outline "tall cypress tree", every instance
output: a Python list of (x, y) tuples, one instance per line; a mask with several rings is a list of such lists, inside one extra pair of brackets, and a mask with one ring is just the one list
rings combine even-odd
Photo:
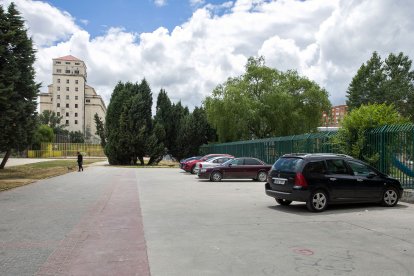
[(40, 85), (35, 82), (35, 71), (33, 67), (35, 60), (35, 52), (32, 41), (28, 36), (22, 19), (13, 2), (8, 8), (7, 14), (0, 8), (0, 102), (0, 152), (6, 152), (5, 157), (0, 165), (0, 169), (3, 169), (11, 153), (12, 149), (19, 150), (23, 150), (30, 144), (34, 134), (36, 126), (36, 117), (37, 97)]

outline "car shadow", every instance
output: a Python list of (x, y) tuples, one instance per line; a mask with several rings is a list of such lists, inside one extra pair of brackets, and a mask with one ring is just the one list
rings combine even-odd
[(277, 211), (293, 214), (305, 216), (310, 216), (332, 214), (358, 213), (365, 212), (380, 211), (384, 211), (394, 209), (404, 209), (409, 207), (405, 205), (399, 204), (393, 207), (383, 207), (376, 203), (357, 203), (341, 204), (329, 205), (325, 211), (321, 212), (312, 212), (308, 211), (305, 203), (299, 203), (295, 203), (288, 206), (276, 205), (272, 206), (268, 206), (268, 208)]

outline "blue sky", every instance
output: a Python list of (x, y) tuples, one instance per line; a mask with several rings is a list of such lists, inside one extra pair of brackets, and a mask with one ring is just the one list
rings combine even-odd
[[(104, 34), (109, 27), (122, 27), (128, 32), (134, 32), (138, 33), (147, 32), (151, 32), (160, 27), (165, 27), (171, 31), (175, 26), (183, 24), (193, 13), (197, 6), (191, 5), (190, 0), (175, 0), (167, 2), (161, 6), (157, 5), (153, 0), (121, 0), (113, 1), (107, 0), (103, 1), (95, 0), (70, 0), (68, 1), (58, 0), (46, 2), (62, 10), (69, 12), (72, 16), (76, 18), (77, 23), (89, 32), (93, 37)], [(226, 1), (210, 0), (204, 3), (219, 4)], [(87, 20), (87, 24), (82, 23), (83, 20)]]
[(390, 53), (404, 53), (414, 60), (414, 19), (413, 15), (414, 1), (408, 0), (391, 1), (387, 0), (237, 0), (230, 1), (206, 0), (124, 0), (116, 1), (78, 0), (0, 0), (0, 4), (7, 6), (13, 1), (24, 18), (37, 50), (35, 67), (37, 80), (43, 84), (41, 91), (45, 93), (52, 78), (52, 59), (70, 54), (86, 62), (88, 70), (88, 82), (108, 103), (113, 89), (118, 81), (140, 82), (145, 77), (150, 85), (155, 98), (160, 88), (165, 89), (173, 102), (180, 101), (191, 108), (201, 105), (205, 97), (209, 96), (214, 88), (228, 79), (243, 74), (245, 65), (249, 57), (264, 56), (267, 66), (283, 71), (293, 70), (315, 82), (328, 91), (332, 105), (345, 104), (348, 85), (361, 65), (368, 60), (375, 50), (385, 59)]

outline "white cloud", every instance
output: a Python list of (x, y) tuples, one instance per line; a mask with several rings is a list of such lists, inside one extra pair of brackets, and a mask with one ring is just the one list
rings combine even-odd
[(167, 0), (154, 0), (154, 4), (159, 7), (165, 6), (167, 4)]
[(288, 0), (270, 1), (260, 0), (227, 2), (218, 6), (207, 4), (197, 9), (185, 23), (170, 30), (161, 27), (149, 33), (130, 33), (118, 28), (110, 28), (106, 34), (93, 38), (84, 30), (75, 24), (72, 16), (45, 3), (19, 0), (17, 4), (25, 17), (36, 42), (39, 46), (36, 65), (38, 79), (45, 85), (51, 83), (51, 68), (52, 58), (71, 54), (85, 61), (88, 67), (88, 81), (108, 102), (113, 88), (118, 81), (140, 81), (145, 76), (156, 96), (160, 88), (165, 88), (174, 102), (180, 100), (191, 107), (199, 105), (217, 84), (224, 82), (228, 77), (240, 75), (249, 56), (265, 55), (267, 65), (281, 70), (294, 69), (314, 80), (327, 89), (334, 104), (345, 103), (345, 94), (347, 87), (360, 65), (367, 60), (376, 49), (384, 58), (391, 52), (403, 52), (414, 59), (414, 20), (410, 14), (414, 7), (414, 2), (407, 0), (397, 4), (388, 0), (341, 1), (337, 0), (330, 1), (320, 0), (298, 1)]

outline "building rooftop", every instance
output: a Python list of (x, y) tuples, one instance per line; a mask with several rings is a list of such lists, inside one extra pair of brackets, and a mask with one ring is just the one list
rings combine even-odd
[(64, 56), (59, 58), (55, 58), (54, 60), (58, 60), (73, 61), (83, 61), (71, 55), (66, 55), (68, 56)]

